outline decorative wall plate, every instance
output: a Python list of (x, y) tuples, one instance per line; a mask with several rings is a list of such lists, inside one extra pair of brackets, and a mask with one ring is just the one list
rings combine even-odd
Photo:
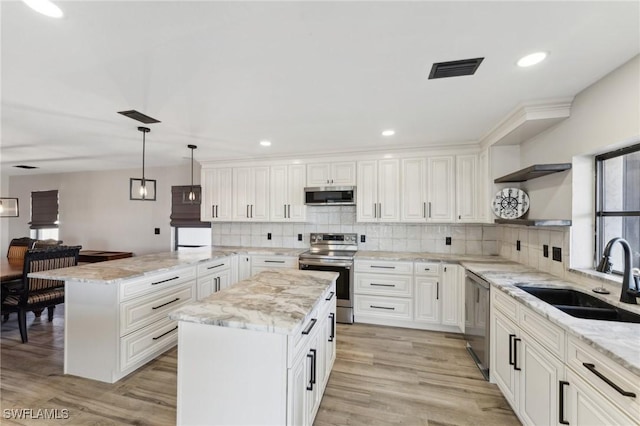
[(525, 192), (517, 188), (504, 188), (496, 193), (492, 205), (493, 210), (495, 215), (504, 219), (516, 219), (521, 217), (529, 210), (529, 197)]

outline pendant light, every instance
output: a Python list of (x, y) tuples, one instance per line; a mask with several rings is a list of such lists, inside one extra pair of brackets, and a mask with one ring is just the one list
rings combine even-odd
[(189, 144), (188, 147), (191, 151), (191, 181), (190, 190), (186, 198), (187, 198), (188, 202), (192, 204), (196, 202), (200, 203), (199, 202), (197, 194), (194, 188), (194, 151), (198, 147), (195, 145)]
[(143, 135), (142, 165), (142, 179), (130, 178), (130, 200), (138, 200), (155, 201), (156, 199), (155, 193), (156, 181), (152, 179), (146, 179), (145, 174), (145, 162), (146, 140), (146, 133), (150, 133), (150, 128), (141, 126), (137, 128)]

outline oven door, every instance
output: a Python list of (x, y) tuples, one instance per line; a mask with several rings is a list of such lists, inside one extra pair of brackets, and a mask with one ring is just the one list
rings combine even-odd
[(352, 307), (353, 293), (352, 282), (353, 284), (353, 262), (347, 261), (331, 261), (307, 260), (299, 259), (299, 269), (304, 270), (326, 271), (333, 272), (338, 272), (340, 275), (336, 282), (337, 307)]

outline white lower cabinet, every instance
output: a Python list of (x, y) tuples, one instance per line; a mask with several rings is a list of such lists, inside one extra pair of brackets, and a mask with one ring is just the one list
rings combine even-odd
[(253, 255), (251, 258), (251, 276), (263, 271), (272, 269), (283, 268), (289, 268), (298, 269), (298, 257), (271, 255)]
[(226, 257), (205, 262), (198, 265), (197, 290), (197, 299), (200, 300), (212, 294), (230, 286), (232, 283), (231, 257)]
[(251, 257), (248, 255), (237, 255), (237, 281), (241, 281), (250, 277), (251, 275)]

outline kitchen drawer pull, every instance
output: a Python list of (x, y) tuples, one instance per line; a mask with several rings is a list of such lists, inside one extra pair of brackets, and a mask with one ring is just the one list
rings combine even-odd
[(154, 340), (157, 340), (174, 331), (178, 329), (178, 326), (175, 326), (174, 328), (156, 337), (151, 338)]
[(264, 263), (276, 263), (283, 264), (286, 262), (282, 260), (264, 260)]
[(335, 294), (335, 292), (330, 292), (328, 297), (324, 300), (328, 301), (332, 300)]
[(370, 308), (377, 309), (394, 310), (395, 310), (395, 307), (386, 307), (382, 306), (370, 305)]
[(516, 338), (513, 339), (513, 345), (514, 351), (513, 349), (514, 358), (513, 362), (514, 360), (513, 367), (514, 365), (514, 370), (519, 371), (521, 371), (521, 368), (517, 366), (517, 342), (521, 341), (521, 339), (516, 337)]
[(559, 381), (559, 423), (562, 424), (567, 425), (571, 424), (569, 422), (565, 420), (564, 409), (564, 386), (569, 386), (570, 384), (569, 382), (560, 380), (562, 381)]
[(308, 335), (311, 331), (312, 329), (315, 325), (317, 321), (317, 319), (313, 318), (310, 323), (308, 327), (304, 330), (302, 332), (303, 335)]
[(214, 266), (208, 267), (207, 268), (208, 270), (217, 268), (225, 265), (224, 262), (223, 264), (219, 264)]
[(152, 310), (155, 310), (180, 300), (180, 298), (175, 298), (175, 299), (168, 302), (160, 305), (158, 306), (152, 307)]
[(370, 265), (370, 268), (388, 269), (394, 269), (397, 267), (393, 266), (386, 266), (374, 265)]
[(636, 394), (632, 392), (625, 391), (597, 370), (594, 364), (588, 363), (583, 363), (583, 365), (590, 371), (610, 386), (616, 390), (616, 391), (624, 396), (635, 398)]
[(371, 286), (375, 286), (388, 287), (394, 287), (397, 285), (393, 284), (386, 284), (374, 283), (370, 283)]
[(174, 277), (167, 279), (156, 282), (151, 283), (151, 285), (155, 285), (160, 284), (171, 281), (175, 280), (179, 278), (177, 275), (176, 277)]
[(328, 339), (329, 342), (333, 342), (335, 337), (335, 312), (334, 314), (333, 312), (329, 314), (329, 318), (331, 322), (330, 335)]
[(517, 337), (516, 336), (515, 334), (509, 334), (509, 365), (514, 365), (513, 356), (513, 338)]
[(311, 371), (310, 376), (310, 377), (306, 390), (311, 391), (313, 390), (313, 384), (314, 384), (312, 379), (313, 377), (313, 370), (314, 356), (315, 354), (308, 353), (306, 357), (311, 359), (310, 366)]

